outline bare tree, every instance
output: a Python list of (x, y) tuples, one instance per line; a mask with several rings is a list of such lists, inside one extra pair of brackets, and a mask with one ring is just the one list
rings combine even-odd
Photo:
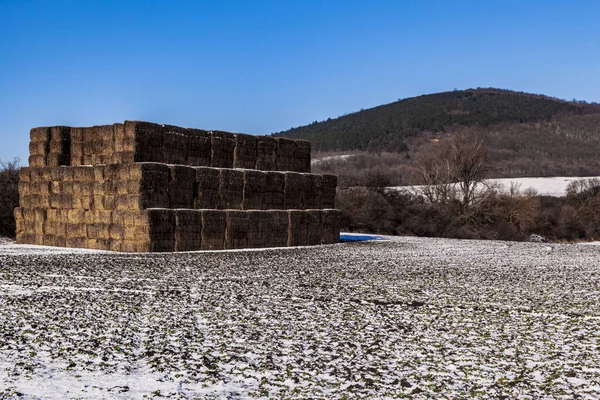
[(19, 159), (15, 158), (14, 160), (7, 162), (0, 161), (0, 193), (2, 193), (0, 196), (0, 236), (15, 237), (15, 229), (14, 208), (18, 206), (19, 202), (18, 184), (19, 180), (19, 173), (20, 169), (19, 164)]

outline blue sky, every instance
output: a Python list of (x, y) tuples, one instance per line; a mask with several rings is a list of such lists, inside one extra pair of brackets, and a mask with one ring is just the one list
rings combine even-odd
[(260, 0), (231, 1), (12, 1), (0, 0), (0, 159), (7, 160), (17, 156), (27, 165), (29, 129), (39, 125), (59, 125), (86, 126), (135, 119), (199, 128), (266, 134), (421, 94), (474, 87), (495, 87), (600, 102), (600, 1), (360, 1)]

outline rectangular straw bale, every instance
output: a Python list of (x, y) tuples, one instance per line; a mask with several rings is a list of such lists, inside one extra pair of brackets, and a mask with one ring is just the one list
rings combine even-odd
[(42, 181), (37, 184), (38, 193), (36, 194), (41, 194), (39, 195), (47, 197), (50, 195), (51, 191), (51, 182), (49, 181)]
[(83, 132), (83, 128), (71, 128), (70, 154), (70, 165), (74, 166), (77, 165), (83, 165), (84, 157), (84, 149)]
[(300, 209), (304, 208), (303, 201), (304, 203), (306, 178), (303, 174), (294, 172), (285, 172), (284, 204), (284, 208), (289, 209)]
[(78, 224), (71, 223), (67, 223), (66, 228), (66, 237), (69, 238), (77, 238), (86, 237), (87, 231), (86, 232), (86, 227), (84, 223), (76, 223)]
[(137, 121), (125, 121), (125, 139), (124, 146), (127, 150), (128, 146), (127, 141), (133, 139), (133, 147), (130, 151), (134, 152), (134, 162), (163, 162), (164, 134), (163, 127), (159, 124)]
[(28, 196), (30, 193), (30, 182), (26, 181), (19, 181), (18, 186), (19, 197), (20, 196)]
[(70, 154), (68, 153), (54, 153), (50, 152), (46, 157), (46, 165), (54, 167), (54, 166), (69, 165), (70, 165)]
[(29, 168), (30, 167), (38, 168), (46, 166), (46, 156), (40, 155), (30, 155), (28, 159)]
[(235, 144), (235, 135), (227, 132), (217, 131), (211, 131), (211, 167), (229, 168), (233, 168)]
[(146, 209), (149, 225), (149, 234), (151, 245), (151, 250), (159, 252), (170, 251), (174, 251), (175, 247), (175, 236), (176, 218), (174, 210), (164, 209)]
[(202, 214), (200, 210), (193, 210), (177, 209), (176, 214), (175, 249), (175, 251), (192, 251), (201, 249), (202, 239)]
[(289, 210), (288, 213), (289, 219), (289, 223), (288, 246), (304, 246), (309, 244), (308, 238), (309, 239), (308, 233), (310, 218), (310, 213), (304, 210)]
[(20, 195), (19, 198), (19, 206), (25, 208), (31, 208), (31, 195)]
[(170, 197), (169, 208), (185, 208), (190, 209), (194, 208), (194, 193), (196, 181), (196, 170), (191, 167), (183, 165), (170, 165), (170, 182), (169, 195)]
[(68, 209), (72, 208), (73, 204), (73, 195), (71, 194), (61, 194), (60, 199), (60, 207), (58, 208), (64, 209)]
[(255, 136), (244, 134), (235, 134), (234, 167), (234, 168), (255, 169), (257, 160), (257, 148), (258, 140)]
[(22, 233), (24, 230), (23, 207), (17, 207), (13, 210), (13, 214), (15, 219), (16, 231), (16, 233)]
[(72, 167), (66, 166), (61, 166), (60, 169), (61, 173), (60, 171), (61, 180), (64, 182), (72, 182), (74, 178), (74, 171)]
[(40, 195), (39, 198), (38, 207), (47, 208), (51, 207), (50, 206), (50, 195)]
[(83, 210), (69, 209), (67, 213), (67, 218), (68, 218), (67, 222), (73, 224), (78, 224), (85, 223), (85, 214)]
[(124, 144), (125, 138), (125, 128), (124, 124), (120, 123), (116, 123), (112, 125), (114, 145), (114, 149), (113, 147), (114, 152), (124, 152), (125, 150)]
[(321, 192), (322, 176), (317, 174), (304, 174), (305, 178), (305, 191), (304, 204), (303, 204), (306, 209), (321, 209)]
[[(101, 200), (102, 204), (102, 209), (107, 210), (116, 210), (116, 205), (117, 195), (109, 194), (107, 194), (103, 196)], [(96, 204), (96, 196), (94, 199), (94, 204)]]
[(337, 183), (337, 176), (327, 174), (323, 174), (322, 177), (321, 190), (321, 194), (320, 196), (321, 200), (321, 204), (320, 208), (335, 208), (335, 202)]
[(257, 210), (247, 211), (249, 223), (248, 225), (247, 244), (247, 248), (269, 247), (273, 241), (273, 215), (269, 211)]
[(95, 240), (95, 242), (96, 246), (94, 247), (98, 250), (106, 250), (106, 251), (110, 250), (111, 246), (111, 240), (107, 238), (108, 239), (100, 238), (99, 238)]
[(188, 152), (189, 134), (186, 128), (169, 125), (163, 125), (163, 162), (171, 164), (187, 164), (188, 160)]
[(265, 184), (265, 189), (264, 200), (263, 205), (264, 209), (284, 209), (285, 176), (284, 173), (280, 172), (270, 171), (265, 173), (266, 177)]
[(105, 166), (101, 165), (97, 165), (99, 166), (93, 166), (93, 171), (94, 177), (93, 181), (96, 182), (104, 182), (104, 176)]
[(167, 165), (158, 163), (137, 163), (131, 165), (130, 176), (141, 176), (139, 182), (139, 186), (136, 192), (132, 186), (129, 187), (129, 194), (140, 194), (140, 206), (143, 208), (167, 208), (169, 204), (170, 180), (170, 170)]
[(319, 245), (323, 243), (324, 229), (324, 213), (320, 210), (306, 210), (308, 214), (308, 228), (307, 239), (308, 245)]
[(244, 183), (243, 194), (242, 209), (256, 209), (258, 210), (263, 209), (266, 186), (266, 173), (261, 171), (251, 170), (244, 170)]
[(293, 171), (307, 173), (311, 173), (311, 143), (306, 140), (296, 140), (296, 143), (293, 161)]
[(289, 214), (287, 210), (269, 210), (272, 220), (272, 225), (270, 229), (271, 233), (268, 238), (268, 247), (284, 247), (288, 245), (289, 227)]
[(275, 170), (284, 171), (294, 171), (294, 159), (296, 151), (297, 144), (295, 140), (284, 138), (277, 138), (277, 154)]
[(323, 211), (323, 236), (322, 243), (327, 244), (335, 243), (339, 243), (340, 237), (340, 228), (342, 215), (341, 211), (334, 209), (327, 209)]
[(220, 170), (215, 168), (201, 167), (194, 168), (196, 172), (196, 182), (194, 192), (194, 209), (216, 209), (219, 207), (220, 199), (220, 194), (219, 190), (220, 184)]
[(31, 179), (31, 168), (29, 167), (22, 167), (19, 171), (19, 181), (22, 182), (29, 182)]
[[(62, 195), (60, 194), (55, 193), (51, 193), (49, 197), (49, 204), (50, 208), (55, 209), (59, 209), (61, 208), (62, 200)], [(30, 203), (31, 205), (31, 200)]]
[(220, 184), (219, 188), (220, 200), (220, 209), (241, 209), (242, 205), (244, 184), (244, 175), (243, 171), (231, 169), (220, 169)]
[(34, 167), (30, 167), (29, 172), (30, 170), (30, 181), (33, 183), (39, 182), (41, 179), (41, 175), (42, 167), (37, 167), (39, 168)]
[(201, 250), (221, 250), (224, 248), (226, 225), (226, 212), (218, 210), (201, 210), (202, 218), (202, 233)]
[(87, 247), (88, 239), (85, 237), (80, 237), (68, 238), (67, 236), (66, 243), (66, 247), (71, 248), (85, 248)]
[(30, 130), (30, 140), (33, 142), (49, 142), (50, 138), (50, 128), (48, 127), (38, 127)]
[(49, 152), (48, 143), (43, 141), (31, 141), (29, 144), (29, 154), (32, 155), (37, 155), (44, 156), (48, 154)]
[(48, 182), (52, 180), (52, 168), (50, 167), (42, 167), (40, 173), (40, 180), (46, 182)]
[(100, 150), (100, 154), (104, 157), (104, 163), (110, 163), (112, 155), (115, 150), (114, 141), (114, 130), (113, 125), (101, 125), (99, 134), (102, 145)]
[(277, 161), (277, 153), (278, 143), (276, 138), (264, 136), (260, 136), (257, 140), (257, 152), (256, 163), (255, 168), (259, 170), (272, 171), (276, 169)]
[(247, 247), (248, 240), (249, 220), (247, 211), (227, 210), (226, 213), (226, 228), (224, 245), (225, 249), (238, 249)]
[(63, 126), (52, 126), (54, 127), (50, 127), (50, 141), (53, 142), (64, 142), (62, 141), (70, 142), (71, 134), (71, 127)]
[(62, 194), (68, 194), (72, 195), (73, 193), (73, 186), (74, 182), (72, 181), (62, 181), (60, 184), (61, 188), (60, 189)]
[(188, 129), (188, 157), (187, 164), (194, 166), (211, 166), (211, 136), (207, 131), (196, 129)]

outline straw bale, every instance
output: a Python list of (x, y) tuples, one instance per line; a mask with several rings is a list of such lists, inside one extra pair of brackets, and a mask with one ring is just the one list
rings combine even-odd
[(30, 130), (30, 140), (33, 142), (48, 142), (50, 139), (50, 128), (48, 127), (38, 127)]
[(305, 188), (307, 179), (304, 174), (293, 172), (285, 172), (284, 204), (284, 208), (289, 209), (300, 209), (304, 208)]
[(37, 155), (44, 156), (48, 154), (49, 153), (48, 144), (47, 142), (43, 141), (37, 141), (35, 142), (33, 141), (29, 143), (29, 154), (32, 155)]
[(333, 175), (325, 174), (322, 175), (321, 192), (320, 199), (321, 197), (321, 204), (320, 208), (335, 208), (335, 202), (337, 183), (337, 176)]
[(53, 140), (49, 142), (49, 150), (48, 154), (54, 153), (61, 154), (65, 154), (65, 153), (70, 155), (70, 141), (64, 140)]
[(135, 152), (133, 151), (125, 151), (119, 153), (120, 162), (123, 163), (134, 163), (135, 161)]
[(263, 202), (263, 209), (284, 209), (285, 176), (284, 173), (278, 172), (266, 172), (264, 201)]
[(114, 151), (115, 151), (114, 146), (114, 130), (113, 125), (104, 125), (100, 127), (99, 132), (101, 145), (100, 154), (104, 156), (104, 160), (110, 160)]
[(187, 164), (188, 160), (188, 152), (189, 134), (187, 129), (170, 125), (163, 125), (163, 155), (162, 162), (173, 164)]
[[(62, 202), (62, 195), (60, 194), (52, 193), (49, 198), (49, 203), (50, 207), (54, 209), (58, 209), (61, 208)], [(31, 205), (31, 200), (29, 200), (29, 205)]]
[(324, 209), (323, 212), (323, 236), (322, 243), (327, 244), (338, 243), (340, 239), (340, 230), (341, 220), (342, 216), (341, 211), (334, 209)]
[(13, 211), (14, 219), (15, 217), (16, 231), (17, 233), (25, 231), (24, 230), (23, 207), (16, 207)]
[(321, 175), (315, 174), (304, 174), (305, 180), (305, 195), (303, 203), (304, 208), (309, 209), (320, 209), (321, 205), (320, 200), (322, 179)]
[(70, 163), (70, 156), (69, 154), (59, 153), (49, 153), (46, 157), (46, 165), (49, 166), (56, 167), (54, 166), (69, 165)]
[(87, 242), (88, 242), (87, 238), (83, 237), (67, 237), (66, 240), (65, 247), (72, 248), (83, 248), (87, 247)]
[(133, 164), (130, 170), (130, 176), (141, 176), (137, 190), (135, 190), (135, 185), (129, 185), (129, 194), (138, 194), (140, 197), (140, 206), (143, 208), (165, 208), (169, 206), (170, 178), (170, 170), (168, 166), (164, 164), (154, 163), (141, 163), (139, 164)]
[(119, 224), (110, 224), (109, 227), (109, 235), (110, 239), (122, 240), (124, 237), (124, 230), (123, 225)]
[(31, 168), (29, 167), (22, 167), (19, 172), (19, 181), (22, 182), (29, 182), (31, 179)]
[(270, 247), (273, 240), (273, 215), (269, 211), (255, 210), (251, 210), (247, 212), (249, 222), (248, 226), (247, 241), (247, 248)]
[(261, 171), (251, 170), (244, 170), (244, 185), (243, 192), (242, 209), (263, 209), (266, 186), (266, 173)]
[(187, 164), (194, 166), (211, 166), (211, 136), (207, 131), (196, 129), (188, 129), (188, 157)]
[(42, 202), (40, 198), (42, 197), (38, 194), (32, 194), (29, 196), (30, 206), (30, 207), (35, 208), (40, 206)]
[(169, 208), (187, 208), (189, 209), (194, 208), (194, 192), (196, 181), (196, 170), (192, 167), (181, 165), (170, 165), (170, 178), (171, 176), (169, 192), (170, 197)]
[(50, 141), (70, 141), (71, 135), (71, 127), (63, 126), (52, 126), (54, 127), (50, 127)]
[[(120, 194), (116, 196), (115, 205), (115, 209), (118, 210), (122, 211), (131, 210), (130, 199), (130, 195), (124, 194)], [(137, 207), (136, 207), (132, 209), (137, 209), (139, 208)], [(136, 199), (139, 197), (135, 195)]]
[(40, 177), (40, 181), (48, 182), (52, 180), (52, 168), (50, 167), (44, 167), (40, 169), (39, 173)]
[(202, 239), (202, 213), (198, 210), (191, 210), (177, 209), (176, 214), (175, 249), (175, 251), (192, 251), (201, 249)]
[(255, 168), (259, 170), (272, 171), (276, 169), (277, 161), (277, 154), (278, 142), (276, 138), (270, 137), (262, 136), (257, 138), (257, 150), (256, 163)]
[(235, 135), (227, 132), (217, 131), (213, 131), (211, 134), (211, 167), (229, 168), (233, 167), (235, 144)]
[(93, 181), (96, 182), (104, 182), (104, 174), (105, 166), (93, 166), (93, 171), (94, 177)]
[(215, 168), (199, 167), (195, 168), (196, 174), (196, 183), (194, 193), (194, 209), (216, 209), (219, 207), (220, 199), (220, 194), (219, 190), (220, 184), (220, 170)]
[(96, 249), (101, 250), (110, 250), (111, 246), (110, 247), (111, 242), (110, 239), (106, 238), (99, 238), (95, 240), (96, 245)]
[(289, 210), (288, 213), (289, 219), (289, 223), (288, 246), (304, 246), (309, 244), (309, 238), (308, 233), (310, 220), (310, 216), (309, 212), (302, 210)]
[(29, 167), (34, 167), (38, 168), (46, 166), (46, 156), (40, 155), (30, 155), (28, 159), (28, 160)]
[(136, 252), (138, 251), (138, 247), (135, 241), (131, 240), (125, 240), (121, 242), (121, 247), (120, 251), (130, 253)]
[[(102, 209), (107, 210), (115, 210), (116, 208), (116, 203), (117, 195), (107, 194), (105, 194), (102, 198)], [(94, 199), (94, 203), (96, 206), (96, 196)]]
[(39, 182), (37, 186), (38, 188), (38, 194), (40, 194), (42, 196), (47, 197), (50, 195), (51, 189), (51, 183), (48, 181), (41, 181), (43, 182)]
[(174, 251), (175, 247), (175, 236), (176, 218), (174, 210), (164, 209), (148, 209), (146, 211), (149, 224), (149, 234), (151, 251)]
[(72, 195), (74, 193), (73, 190), (73, 186), (74, 182), (72, 181), (62, 181), (60, 184), (61, 188), (61, 190), (60, 188), (62, 194), (68, 194)]
[(73, 175), (74, 171), (72, 167), (67, 166), (63, 166), (59, 168), (61, 172), (60, 171), (61, 180), (64, 182), (72, 182), (73, 180)]
[(307, 245), (318, 245), (323, 243), (324, 231), (324, 213), (320, 210), (307, 210), (308, 216)]
[(86, 237), (87, 232), (86, 229), (86, 225), (82, 223), (76, 223), (78, 224), (71, 223), (67, 223), (66, 226), (66, 237), (69, 238), (77, 238)]
[(111, 224), (109, 223), (95, 223), (94, 225), (96, 237), (96, 239), (110, 240), (110, 228)]
[(41, 175), (42, 167), (30, 167), (29, 170), (30, 182), (39, 182), (41, 179)]
[(275, 170), (284, 171), (294, 171), (294, 160), (297, 144), (295, 140), (284, 138), (277, 138), (277, 153)]
[(201, 210), (202, 218), (202, 229), (201, 250), (220, 250), (224, 248), (225, 237), (225, 233), (227, 225), (226, 220), (226, 212), (218, 210)]
[(241, 209), (242, 205), (244, 184), (244, 175), (243, 171), (228, 169), (220, 169), (220, 184), (219, 188), (220, 200), (219, 208), (224, 209)]
[(80, 224), (85, 223), (85, 214), (83, 210), (81, 210), (69, 209), (67, 215), (67, 222), (73, 224)]
[(26, 181), (19, 181), (18, 186), (19, 197), (20, 196), (28, 196), (30, 193), (30, 182)]
[(235, 137), (234, 162), (234, 168), (255, 169), (257, 160), (257, 146), (258, 140), (255, 136), (244, 134), (236, 134)]
[(311, 142), (304, 140), (295, 140), (296, 144), (295, 149), (293, 163), (293, 171), (299, 172), (310, 173), (311, 171)]
[(30, 233), (24, 233), (17, 235), (17, 243), (22, 244), (36, 244), (36, 239), (34, 234)]
[(114, 149), (113, 147), (114, 152), (120, 152), (118, 153), (125, 151), (124, 145), (125, 135), (125, 128), (124, 124), (120, 123), (116, 123), (112, 125), (112, 126), (114, 145)]
[(238, 249), (247, 247), (248, 239), (249, 221), (248, 214), (246, 211), (226, 210), (226, 227), (224, 247), (226, 249)]

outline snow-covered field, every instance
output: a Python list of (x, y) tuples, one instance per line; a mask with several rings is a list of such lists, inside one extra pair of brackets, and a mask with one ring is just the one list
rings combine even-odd
[(24, 394), (31, 398), (136, 398), (159, 396), (175, 398), (537, 398), (600, 398), (600, 247), (588, 246), (412, 238), (402, 237), (381, 241), (274, 250), (140, 255), (9, 245), (0, 245), (0, 398)]

